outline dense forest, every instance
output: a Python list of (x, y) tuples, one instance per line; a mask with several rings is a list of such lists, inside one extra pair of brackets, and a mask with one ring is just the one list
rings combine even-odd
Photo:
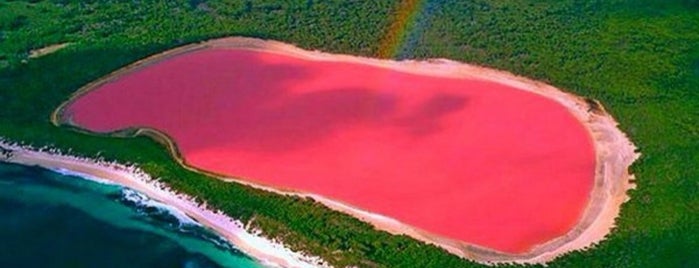
[[(263, 1), (220, 0), (140, 1), (55, 0), (51, 1), (0, 1), (0, 137), (38, 146), (50, 145), (78, 155), (97, 156), (126, 163), (134, 163), (178, 190), (196, 196), (231, 215), (263, 230), (265, 235), (281, 239), (292, 248), (321, 256), (336, 266), (387, 267), (475, 267), (479, 265), (405, 236), (392, 236), (351, 217), (328, 209), (310, 199), (286, 197), (210, 178), (180, 167), (164, 147), (146, 137), (113, 138), (88, 135), (52, 125), (48, 118), (55, 108), (81, 86), (143, 57), (185, 44), (218, 37), (236, 35), (278, 40), (295, 44), (304, 48), (359, 55), (404, 58), (449, 58), (504, 70), (543, 81), (577, 94), (600, 100), (639, 147), (643, 157), (633, 166), (637, 188), (631, 192), (631, 200), (624, 205), (617, 226), (608, 238), (593, 249), (568, 254), (551, 263), (551, 267), (699, 267), (699, 111), (699, 0), (544, 0), (482, 0), (466, 1), (424, 0), (398, 39), (403, 41), (394, 55), (379, 53), (379, 44), (389, 31), (399, 8), (405, 4), (399, 1), (303, 0)], [(31, 51), (57, 44), (67, 44), (63, 49), (40, 57)]]

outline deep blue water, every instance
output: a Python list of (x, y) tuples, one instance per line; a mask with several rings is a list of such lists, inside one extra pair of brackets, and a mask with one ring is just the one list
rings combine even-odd
[(103, 184), (34, 167), (0, 163), (0, 267), (222, 267), (259, 267), (258, 263), (239, 251), (207, 229), (134, 191), (114, 185)]

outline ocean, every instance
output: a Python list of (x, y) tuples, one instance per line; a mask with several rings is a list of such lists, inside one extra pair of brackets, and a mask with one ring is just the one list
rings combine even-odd
[(177, 210), (155, 201), (138, 192), (120, 186), (100, 183), (36, 167), (28, 167), (14, 164), (0, 163), (0, 254), (0, 267), (182, 267), (186, 268), (207, 267), (260, 267), (259, 262), (244, 254), (220, 237)]

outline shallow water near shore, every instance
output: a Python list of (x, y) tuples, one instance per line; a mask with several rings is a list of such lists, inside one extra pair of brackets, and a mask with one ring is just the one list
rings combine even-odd
[(259, 263), (236, 249), (224, 240), (183, 214), (151, 199), (135, 191), (114, 185), (100, 183), (40, 168), (0, 163), (0, 242), (0, 267), (197, 267), (261, 267)]

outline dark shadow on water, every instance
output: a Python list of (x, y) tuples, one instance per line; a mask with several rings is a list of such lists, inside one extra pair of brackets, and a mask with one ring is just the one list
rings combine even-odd
[(236, 127), (235, 131), (215, 134), (206, 139), (200, 139), (194, 147), (199, 148), (216, 147), (222, 144), (232, 145), (240, 150), (257, 150), (270, 151), (291, 150), (319, 141), (346, 127), (361, 124), (379, 124), (387, 121), (395, 111), (397, 101), (395, 97), (387, 95), (377, 94), (368, 89), (344, 89), (330, 90), (297, 95), (286, 95), (278, 99), (262, 98), (257, 100), (258, 104), (253, 106), (239, 106), (231, 109), (231, 116)]
[(429, 134), (440, 130), (442, 126), (439, 123), (439, 119), (451, 113), (463, 109), (467, 104), (468, 98), (459, 95), (439, 94), (433, 97), (422, 104), (418, 110), (411, 114), (402, 118), (398, 119), (398, 123), (405, 126), (413, 135), (420, 136)]
[[(224, 145), (232, 149), (249, 151), (279, 152), (296, 150), (322, 141), (339, 132), (360, 127), (382, 128), (387, 127), (400, 129), (415, 137), (423, 137), (441, 130), (440, 120), (449, 114), (463, 109), (467, 103), (466, 97), (438, 92), (412, 110), (406, 111), (398, 109), (402, 105), (401, 95), (370, 88), (343, 87), (305, 92), (291, 91), (290, 87), (301, 81), (319, 80), (319, 68), (330, 68), (325, 62), (310, 66), (301, 65), (298, 60), (284, 63), (273, 62), (256, 54), (220, 55), (206, 50), (180, 56), (189, 57), (198, 53), (197, 64), (207, 63), (201, 68), (193, 68), (184, 75), (168, 70), (163, 74), (173, 77), (172, 81), (164, 79), (153, 84), (168, 82), (167, 90), (157, 89), (144, 100), (137, 100), (143, 105), (133, 108), (148, 109), (160, 116), (181, 116), (168, 119), (173, 120), (192, 135), (204, 137), (188, 142), (187, 147), (196, 150), (205, 150), (209, 148), (219, 148)], [(208, 106), (201, 106), (197, 112), (186, 106), (193, 99), (204, 102)], [(364, 66), (357, 66), (372, 72), (393, 72), (387, 70)], [(174, 99), (163, 103), (161, 97), (165, 94)], [(116, 112), (103, 109), (97, 112), (107, 115)], [(361, 77), (352, 77), (348, 79), (365, 79)], [(230, 64), (231, 60), (240, 64)], [(227, 114), (223, 119), (221, 113)]]

